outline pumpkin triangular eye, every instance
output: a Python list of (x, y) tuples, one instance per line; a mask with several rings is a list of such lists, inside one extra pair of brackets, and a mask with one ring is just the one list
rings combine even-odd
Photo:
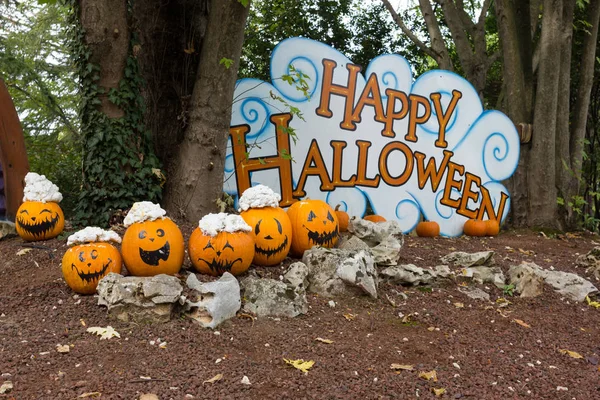
[(282, 233), (282, 226), (280, 222), (275, 218), (274, 219), (277, 224), (278, 230), (281, 235)]
[(329, 221), (334, 222), (334, 219), (331, 213), (328, 210), (327, 218)]
[(310, 222), (315, 218), (316, 218), (316, 216), (313, 211), (310, 211), (309, 215), (308, 216), (307, 221)]
[(230, 248), (233, 252), (234, 250), (233, 245), (232, 247), (228, 241), (227, 241), (225, 245), (223, 247), (223, 251), (226, 248)]
[(208, 249), (209, 248), (213, 249), (214, 251), (214, 249), (210, 241), (208, 241), (206, 245), (203, 249), (204, 250)]
[(258, 235), (260, 231), (260, 227), (259, 229), (260, 224), (262, 221), (262, 219), (258, 221), (255, 227), (255, 234)]

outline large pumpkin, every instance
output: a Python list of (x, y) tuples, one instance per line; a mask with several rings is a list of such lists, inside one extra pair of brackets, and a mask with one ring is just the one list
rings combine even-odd
[(495, 220), (496, 219), (486, 220), (486, 236), (494, 236), (498, 235), (500, 230), (500, 226), (499, 221)]
[(379, 215), (367, 215), (369, 216), (364, 216), (363, 219), (366, 220), (377, 223), (380, 222), (386, 222), (386, 219), (383, 217)]
[(292, 228), (290, 219), (285, 211), (278, 207), (264, 207), (260, 208), (251, 208), (239, 214), (252, 229), (251, 233), (254, 237), (255, 247), (254, 257), (252, 262), (257, 265), (270, 266), (278, 264), (285, 259), (289, 252), (292, 242)]
[(487, 229), (487, 225), (486, 221), (474, 219), (470, 219), (465, 222), (463, 230), (465, 235), (470, 236), (474, 236), (479, 237), (486, 236)]
[(54, 202), (26, 201), (18, 208), (15, 224), (16, 230), (20, 237), (28, 241), (35, 241), (51, 239), (56, 237), (64, 230), (64, 215), (62, 210), (58, 203)]
[(204, 234), (200, 228), (196, 228), (190, 237), (189, 242), (189, 255), (192, 263), (196, 270), (201, 273), (215, 276), (222, 275), (225, 271), (235, 275), (239, 275), (246, 271), (250, 266), (255, 254), (255, 245), (253, 236), (248, 232), (227, 232), (223, 231), (214, 236)]
[(419, 237), (435, 237), (439, 236), (440, 232), (440, 227), (438, 223), (434, 221), (423, 221), (418, 223), (416, 228), (416, 232)]
[(130, 273), (135, 276), (152, 276), (160, 274), (174, 275), (179, 271), (183, 263), (184, 253), (184, 241), (182, 233), (176, 224), (168, 218), (164, 217), (151, 221), (135, 222), (128, 227), (122, 241), (122, 254), (125, 265)]
[(335, 212), (326, 202), (319, 200), (301, 200), (293, 204), (288, 208), (287, 212), (292, 224), (292, 239), (291, 252), (295, 255), (300, 256), (307, 250), (316, 245), (331, 248), (335, 246), (338, 240), (339, 230), (339, 223)]
[(102, 243), (90, 243), (82, 244), (69, 248), (64, 255), (62, 261), (62, 270), (63, 276), (68, 286), (77, 293), (84, 294), (92, 294), (96, 292), (96, 288), (100, 279), (112, 272), (120, 274), (122, 266), (122, 259), (120, 253), (115, 247), (108, 243), (100, 242)]

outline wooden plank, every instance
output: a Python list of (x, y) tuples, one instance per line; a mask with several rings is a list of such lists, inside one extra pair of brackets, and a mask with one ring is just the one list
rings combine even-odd
[(14, 220), (17, 210), (22, 201), (24, 184), (24, 178), (29, 170), (29, 166), (27, 156), (22, 128), (15, 107), (6, 87), (3, 80), (0, 77), (0, 164), (2, 164), (2, 170), (4, 181), (4, 189), (6, 212), (6, 217), (10, 220)]

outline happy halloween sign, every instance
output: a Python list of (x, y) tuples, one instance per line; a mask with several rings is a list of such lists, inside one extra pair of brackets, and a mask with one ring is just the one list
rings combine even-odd
[[(504, 219), (510, 207), (510, 194), (501, 182), (514, 174), (519, 157), (519, 139), (513, 123), (501, 112), (484, 110), (476, 90), (463, 78), (449, 71), (432, 70), (413, 80), (410, 64), (400, 55), (383, 55), (374, 59), (365, 70), (331, 47), (305, 38), (290, 38), (280, 43), (271, 54), (271, 83), (253, 79), (241, 79), (236, 86), (225, 169), (224, 191), (236, 196), (250, 186), (265, 184), (281, 194), (281, 207), (287, 207), (297, 199), (307, 197), (324, 200), (333, 206), (339, 205), (351, 215), (363, 216), (369, 203), (375, 213), (398, 221), (404, 231), (411, 231), (422, 218), (438, 222), (443, 236), (461, 235), (464, 222), (469, 218)], [(308, 76), (308, 97), (284, 76), (293, 75), (294, 69)], [(301, 117), (289, 113), (290, 109), (298, 110)]]

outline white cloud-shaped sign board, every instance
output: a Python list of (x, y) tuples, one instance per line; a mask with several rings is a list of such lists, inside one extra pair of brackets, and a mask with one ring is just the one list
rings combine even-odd
[[(439, 222), (442, 236), (461, 235), (466, 219), (505, 219), (510, 206), (510, 196), (502, 182), (514, 173), (519, 157), (519, 137), (511, 120), (501, 112), (484, 110), (476, 91), (467, 80), (451, 72), (434, 69), (413, 80), (410, 64), (399, 55), (382, 55), (373, 60), (365, 70), (336, 50), (322, 43), (303, 38), (291, 38), (281, 42), (273, 51), (271, 58), (271, 83), (249, 78), (238, 81), (235, 91), (224, 181), (225, 191), (236, 196), (252, 185), (264, 184), (281, 194), (281, 207), (287, 207), (299, 198), (321, 199), (333, 206), (339, 205), (351, 215), (363, 216), (369, 203), (374, 212), (390, 220), (397, 220), (407, 233), (422, 219)], [(308, 98), (288, 76), (297, 77), (297, 70), (307, 76)], [(298, 111), (302, 117), (293, 114), (290, 110)]]

